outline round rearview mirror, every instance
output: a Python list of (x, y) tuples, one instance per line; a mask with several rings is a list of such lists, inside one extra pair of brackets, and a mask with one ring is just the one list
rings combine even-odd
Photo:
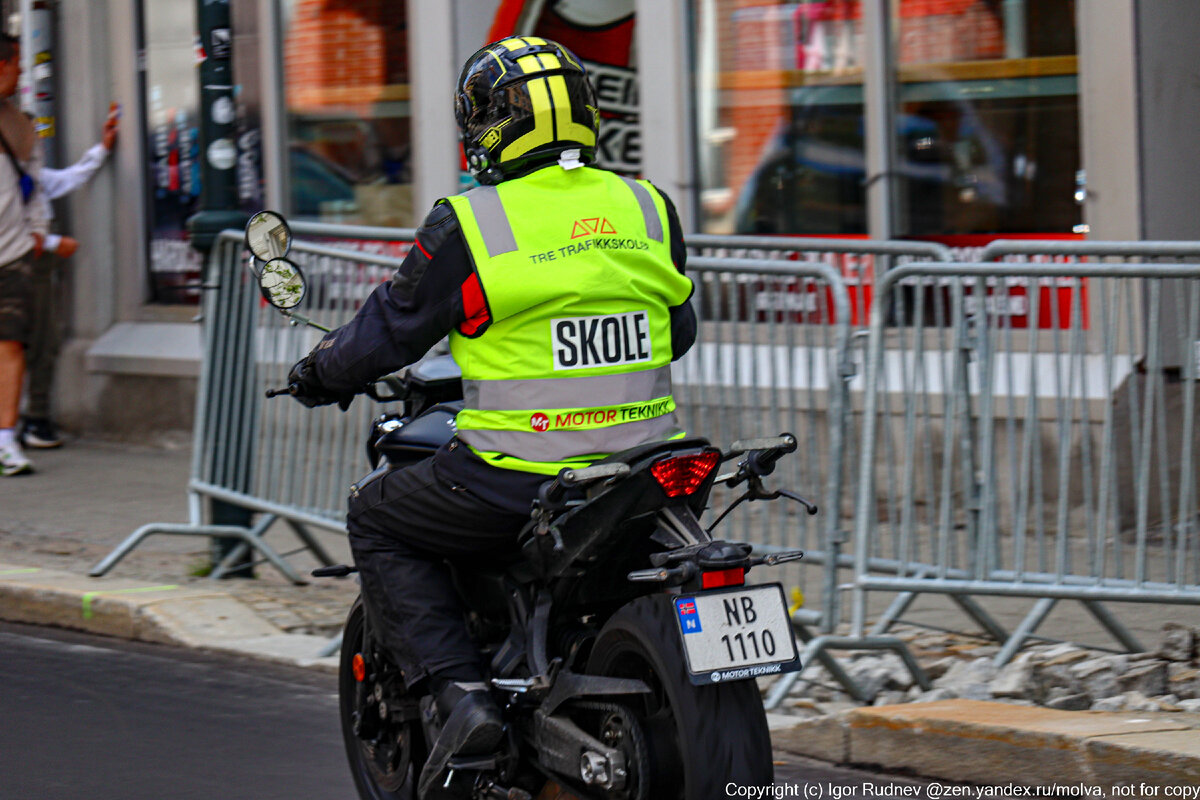
[(284, 258), (276, 258), (266, 262), (262, 267), (258, 279), (260, 288), (265, 299), (274, 307), (285, 310), (292, 309), (300, 304), (306, 294), (306, 284), (302, 273), (296, 264)]
[(292, 242), (292, 234), (286, 220), (279, 214), (272, 211), (262, 211), (252, 216), (247, 224), (245, 232), (245, 244), (255, 257), (263, 261), (268, 261), (286, 256), (290, 250)]

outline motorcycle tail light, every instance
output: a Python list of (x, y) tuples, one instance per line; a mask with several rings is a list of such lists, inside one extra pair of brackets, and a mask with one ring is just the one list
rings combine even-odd
[(366, 673), (365, 662), (361, 653), (356, 653), (352, 660), (352, 671), (356, 681), (361, 682), (365, 681)]
[(664, 459), (657, 462), (651, 466), (650, 471), (668, 497), (675, 497), (691, 495), (700, 487), (716, 466), (719, 460), (719, 453), (711, 451), (701, 453)]
[(731, 569), (707, 572), (703, 572), (701, 578), (701, 585), (703, 589), (710, 589), (731, 586), (740, 586), (745, 584), (745, 569), (740, 567)]

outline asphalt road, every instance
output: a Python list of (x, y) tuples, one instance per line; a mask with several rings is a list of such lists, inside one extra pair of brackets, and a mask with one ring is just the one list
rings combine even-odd
[[(55, 630), (0, 623), (0, 800), (354, 800), (356, 796), (345, 762), (338, 726), (335, 677), (327, 674)], [(880, 795), (922, 797), (917, 781), (838, 768), (778, 755), (776, 794), (736, 795), (760, 797), (819, 797), (835, 800)], [(869, 785), (895, 788), (878, 790), (864, 789)]]

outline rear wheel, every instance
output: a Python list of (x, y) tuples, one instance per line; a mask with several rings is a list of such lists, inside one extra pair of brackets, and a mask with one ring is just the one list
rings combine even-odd
[(652, 688), (651, 695), (627, 700), (645, 737), (648, 764), (653, 774), (639, 776), (640, 782), (648, 788), (647, 796), (659, 800), (706, 800), (726, 796), (726, 787), (731, 783), (740, 786), (770, 786), (773, 782), (772, 750), (766, 719), (756, 682), (748, 681), (695, 687), (688, 678), (684, 653), (668, 596), (656, 595), (637, 599), (617, 612), (603, 627), (591, 651), (587, 672), (598, 675), (640, 679)]
[(417, 711), (417, 699), (406, 693), (400, 672), (367, 634), (365, 611), (360, 597), (351, 609), (344, 627), (338, 680), (341, 726), (352, 776), (361, 800), (411, 800), (416, 797), (415, 779), (424, 763), (425, 745)]

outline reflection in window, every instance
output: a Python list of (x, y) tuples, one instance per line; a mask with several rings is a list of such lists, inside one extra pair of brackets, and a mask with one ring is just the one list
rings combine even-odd
[(898, 235), (931, 235), (955, 233), (1059, 233), (1072, 231), (1082, 218), (1075, 196), (1076, 171), (1080, 168), (1074, 1), (1063, 0), (892, 0), (898, 58), (895, 198)]
[[(890, 26), (895, 40), (892, 164), (886, 175), (894, 207), (895, 234), (905, 236), (963, 233), (1060, 233), (1073, 231), (1082, 219), (1075, 186), (1080, 164), (1074, 0), (891, 0)], [(816, 0), (790, 3), (747, 0), (694, 0), (697, 141), (701, 230), (714, 233), (862, 234), (866, 232), (866, 174), (863, 105), (863, 4), (854, 0)]]
[(144, 26), (148, 172), (152, 194), (150, 199), (148, 248), (151, 300), (157, 303), (198, 303), (201, 256), (189, 244), (185, 222), (198, 210), (201, 187), (201, 165), (199, 159), (199, 107), (195, 60), (195, 8), (193, 0), (167, 0), (142, 3)]
[(294, 218), (379, 226), (413, 226), (411, 152), (406, 4), (381, 0), (282, 0), (284, 19), (284, 61), (288, 132), (289, 212)]
[(701, 230), (716, 233), (865, 233), (865, 155), (862, 98), (862, 27), (859, 3), (848, 0), (790, 3), (694, 0)]

